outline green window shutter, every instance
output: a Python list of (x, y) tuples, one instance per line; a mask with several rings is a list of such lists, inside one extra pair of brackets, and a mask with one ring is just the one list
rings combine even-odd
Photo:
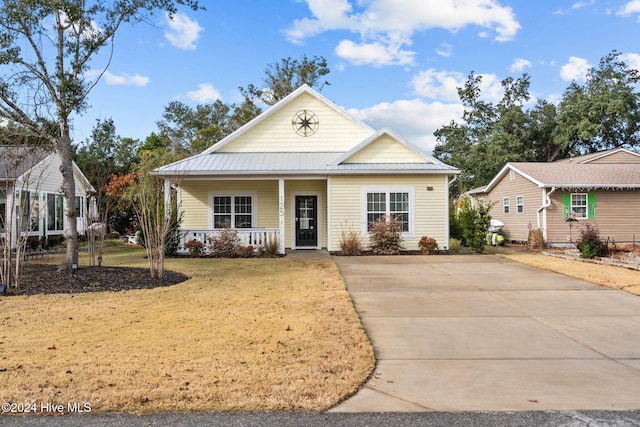
[(569, 194), (564, 194), (563, 197), (563, 219), (568, 219), (571, 215), (571, 195)]
[(596, 217), (596, 194), (588, 194), (587, 197), (587, 218), (590, 219), (595, 219)]

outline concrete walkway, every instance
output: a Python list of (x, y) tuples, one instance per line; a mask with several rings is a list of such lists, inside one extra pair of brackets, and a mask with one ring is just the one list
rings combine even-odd
[(489, 411), (574, 410), (602, 409), (611, 410), (640, 408), (640, 297), (631, 295), (489, 255), (458, 255), (450, 256), (334, 257), (375, 350), (378, 362), (374, 375), (356, 395), (334, 408), (331, 412)]

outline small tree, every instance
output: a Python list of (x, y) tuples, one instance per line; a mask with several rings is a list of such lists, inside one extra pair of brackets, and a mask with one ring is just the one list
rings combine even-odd
[(370, 247), (373, 254), (380, 255), (398, 255), (402, 249), (402, 241), (401, 232), (402, 232), (400, 224), (394, 216), (384, 215), (376, 221), (369, 231), (370, 238)]
[(491, 218), (489, 214), (491, 207), (483, 205), (473, 208), (467, 205), (463, 207), (458, 216), (460, 225), (462, 229), (463, 245), (470, 247), (475, 253), (483, 253), (486, 240), (486, 236), (490, 223)]
[(607, 246), (600, 236), (598, 226), (586, 223), (584, 228), (581, 231), (581, 237), (576, 244), (576, 246), (581, 253), (581, 258), (591, 259), (605, 254), (607, 250)]
[(142, 159), (135, 173), (128, 174), (120, 178), (115, 178), (112, 182), (114, 194), (118, 191), (123, 191), (123, 199), (132, 204), (142, 234), (142, 238), (147, 255), (151, 277), (163, 279), (164, 275), (164, 262), (168, 241), (177, 226), (176, 215), (178, 208), (175, 191), (166, 192), (163, 180), (149, 172), (162, 164), (170, 163), (176, 158), (169, 158), (167, 154), (158, 150), (141, 152)]

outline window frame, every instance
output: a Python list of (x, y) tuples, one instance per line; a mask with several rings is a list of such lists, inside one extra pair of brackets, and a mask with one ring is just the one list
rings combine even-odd
[[(570, 209), (571, 217), (575, 219), (589, 219), (588, 205), (588, 193), (570, 193)], [(574, 196), (579, 196), (584, 197), (584, 205), (580, 204), (579, 206), (574, 200)], [(575, 211), (576, 207), (578, 209), (584, 209), (584, 214), (579, 214)]]
[[(64, 195), (59, 193), (54, 193), (48, 192), (45, 193), (46, 209), (46, 223), (47, 221), (46, 229), (47, 233), (55, 233), (64, 231), (64, 220), (65, 204)], [(53, 228), (51, 228), (51, 221), (49, 199), (50, 196), (53, 196)], [(60, 218), (58, 218), (58, 213), (60, 214)], [(59, 206), (59, 201), (61, 203)], [(57, 210), (60, 209), (60, 212)], [(60, 228), (56, 227), (60, 226)]]
[(524, 212), (524, 196), (521, 195), (516, 197), (516, 213), (519, 214), (523, 214)]
[(503, 214), (508, 215), (506, 214), (510, 214), (510, 197), (503, 197)]
[[(393, 212), (396, 212), (407, 215), (407, 231), (403, 231), (401, 234), (402, 237), (414, 237), (416, 225), (415, 222), (415, 187), (403, 186), (366, 186), (361, 188), (361, 223), (362, 225), (361, 232), (363, 236), (369, 236), (369, 225), (368, 194), (375, 193), (385, 193), (385, 207), (384, 211), (370, 211), (376, 213), (381, 213), (384, 215), (392, 215)], [(391, 193), (406, 193), (408, 198), (407, 202), (408, 211), (391, 211)]]
[[(220, 229), (225, 227), (216, 227), (215, 216), (218, 215), (215, 211), (215, 206), (214, 202), (216, 197), (229, 197), (231, 202), (230, 207), (231, 212), (229, 214), (231, 218), (230, 224), (230, 228), (240, 230), (257, 228), (258, 209), (257, 204), (257, 192), (253, 191), (240, 191), (236, 192), (209, 192), (209, 208), (208, 223), (209, 229)], [(249, 197), (251, 200), (251, 213), (241, 212), (236, 212), (236, 198)], [(251, 227), (237, 227), (236, 221), (237, 217), (250, 215), (251, 219)]]

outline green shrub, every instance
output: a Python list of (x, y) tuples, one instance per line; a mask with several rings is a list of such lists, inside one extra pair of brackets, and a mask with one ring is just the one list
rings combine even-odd
[(418, 245), (422, 254), (429, 255), (436, 253), (438, 250), (438, 245), (435, 239), (427, 236), (422, 236), (420, 241), (419, 241)]
[(378, 255), (396, 255), (400, 253), (402, 246), (401, 228), (399, 222), (393, 217), (385, 215), (376, 221), (369, 231), (370, 241), (370, 248), (373, 254)]
[(450, 238), (449, 241), (449, 252), (455, 254), (459, 253), (461, 249), (462, 245), (461, 241), (458, 239), (454, 238)]
[(606, 254), (608, 250), (607, 246), (600, 236), (597, 226), (586, 223), (585, 228), (581, 230), (581, 238), (577, 241), (576, 246), (581, 253), (581, 258), (591, 259), (595, 257), (602, 256)]
[(463, 231), (463, 244), (467, 246), (477, 253), (483, 253), (486, 242), (486, 235), (490, 222), (489, 211), (491, 207), (481, 205), (474, 209), (468, 206), (464, 207), (458, 216), (460, 225)]

